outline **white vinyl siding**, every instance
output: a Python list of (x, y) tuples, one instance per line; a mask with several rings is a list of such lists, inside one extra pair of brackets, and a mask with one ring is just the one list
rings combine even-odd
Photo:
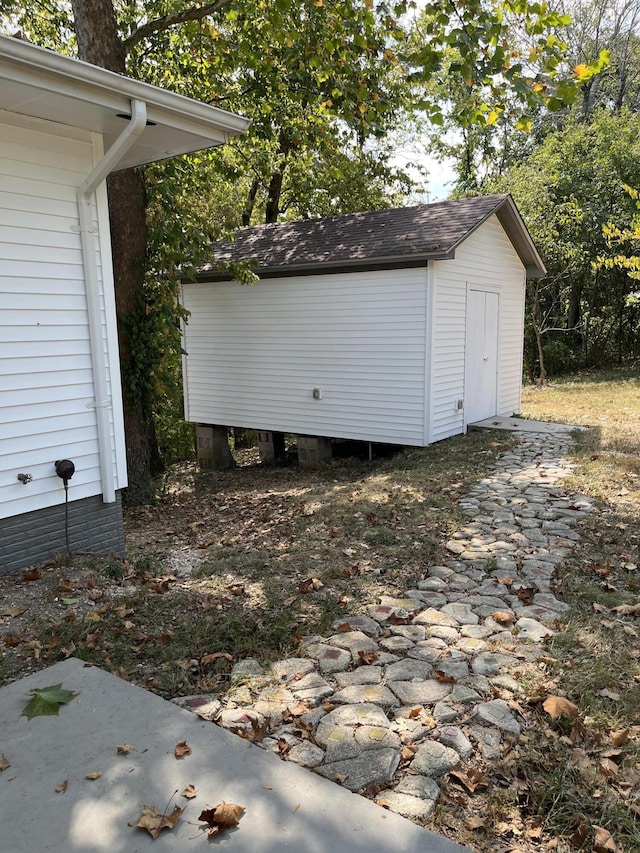
[[(70, 484), (71, 501), (101, 493), (92, 365), (83, 267), (75, 193), (99, 155), (100, 142), (95, 134), (0, 112), (0, 518), (48, 507), (65, 499), (62, 484), (53, 471), (56, 459), (71, 458), (77, 467)], [(110, 257), (105, 258), (107, 298), (102, 294), (104, 351), (114, 365), (112, 335), (106, 324), (114, 321)], [(114, 471), (119, 488), (117, 457), (121, 440), (117, 418), (111, 423)], [(106, 226), (106, 199), (102, 191), (93, 215), (98, 231)], [(17, 481), (17, 473), (30, 473), (34, 480), (26, 486)], [(118, 364), (112, 383), (117, 384), (116, 403), (120, 400)], [(96, 235), (96, 250), (99, 258), (101, 235)]]
[[(414, 445), (424, 445), (425, 421), (425, 360), (426, 268), (265, 279), (250, 287), (231, 282), (184, 284), (182, 301), (191, 314), (184, 330), (186, 415), (189, 421), (323, 436)], [(321, 390), (321, 400), (312, 398), (315, 387)]]
[(435, 263), (435, 310), (432, 358), (432, 421), (431, 440), (435, 441), (462, 432), (467, 424), (464, 410), (457, 410), (457, 401), (465, 398), (466, 320), (467, 291), (469, 287), (499, 293), (497, 415), (509, 416), (520, 409), (523, 335), (524, 288), (525, 274), (524, 267), (497, 218), (493, 216), (477, 230), (457, 249), (455, 259)]

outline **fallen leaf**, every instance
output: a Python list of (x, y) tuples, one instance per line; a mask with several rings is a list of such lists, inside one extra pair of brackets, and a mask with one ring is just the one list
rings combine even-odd
[(599, 690), (599, 695), (605, 698), (611, 699), (613, 701), (618, 701), (620, 698), (620, 694), (609, 690), (606, 688), (600, 691)]
[(573, 723), (571, 728), (570, 735), (570, 740), (574, 743), (576, 743), (583, 739), (584, 733), (584, 726), (580, 719), (576, 718)]
[(379, 656), (379, 652), (373, 652), (367, 653), (361, 650), (358, 651), (358, 656), (362, 661), (366, 665), (371, 665), (377, 660)]
[(38, 580), (42, 578), (42, 573), (37, 568), (33, 570), (24, 572), (23, 575), (23, 579), (30, 582)]
[(497, 611), (492, 614), (493, 620), (499, 624), (502, 625), (508, 626), (514, 623), (516, 618), (514, 614), (502, 611)]
[(184, 798), (191, 799), (195, 798), (197, 795), (197, 790), (193, 784), (188, 784), (182, 792), (181, 794)]
[(39, 660), (42, 649), (42, 646), (39, 640), (32, 640), (25, 644), (27, 648), (32, 651), (32, 655), (35, 660)]
[(180, 741), (174, 749), (174, 754), (177, 759), (181, 758), (188, 755), (192, 754), (192, 750), (186, 742), (187, 741)]
[(78, 694), (67, 690), (62, 689), (62, 683), (39, 689), (33, 689), (31, 692), (32, 698), (23, 710), (22, 715), (26, 716), (30, 720), (35, 717), (46, 715), (58, 715), (60, 706), (68, 703)]
[(589, 826), (584, 815), (580, 813), (574, 813), (569, 821), (574, 830), (570, 838), (571, 841), (575, 846), (580, 847), (586, 842), (589, 837)]
[(579, 716), (579, 710), (577, 706), (565, 698), (559, 696), (549, 695), (543, 704), (543, 708), (551, 717), (554, 720), (563, 715), (574, 717)]
[(465, 789), (470, 793), (477, 791), (482, 791), (488, 789), (488, 783), (487, 778), (483, 772), (479, 770), (471, 770), (465, 773), (461, 771), (451, 771), (449, 775), (456, 781), (462, 784)]
[(339, 783), (344, 783), (347, 779), (349, 774), (345, 774), (337, 772), (334, 775), (334, 779)]
[(480, 829), (485, 829), (486, 827), (485, 821), (481, 818), (476, 816), (471, 816), (466, 820), (465, 825), (467, 829), (472, 831)]
[(279, 755), (284, 755), (290, 750), (291, 746), (284, 738), (277, 738), (277, 745)]
[(300, 809), (301, 805), (299, 802), (298, 805), (297, 803), (294, 809), (294, 812), (296, 812)]
[(595, 613), (596, 612), (600, 613), (609, 612), (607, 607), (596, 602), (595, 601), (592, 605), (592, 608)]
[(442, 683), (453, 684), (457, 684), (457, 680), (455, 677), (448, 674), (443, 669), (437, 669), (433, 671), (438, 681)]
[(126, 755), (130, 753), (132, 748), (129, 744), (116, 745), (116, 751), (118, 755)]
[(607, 577), (612, 573), (612, 569), (608, 560), (604, 563), (594, 563), (586, 567), (588, 570), (593, 572), (602, 577)]
[(251, 726), (251, 731), (247, 730), (244, 725), (232, 726), (229, 730), (233, 733), (241, 737), (254, 743), (261, 743), (269, 731), (267, 719), (262, 723), (253, 718), (246, 717), (246, 719), (240, 719), (239, 722), (249, 722)]
[(610, 749), (601, 753), (601, 757), (616, 760), (621, 759), (624, 755), (624, 750), (617, 748), (613, 749)]
[(616, 731), (610, 733), (611, 740), (615, 747), (619, 747), (624, 745), (629, 742), (630, 738), (630, 728), (625, 729)]
[(594, 853), (616, 853), (619, 849), (609, 831), (597, 825), (593, 825), (592, 827), (594, 831), (594, 844), (593, 849)]
[(637, 604), (633, 605), (624, 604), (613, 608), (612, 607), (612, 611), (622, 616), (635, 616), (640, 615), (640, 603)]
[(136, 824), (128, 824), (145, 830), (155, 839), (163, 829), (174, 829), (178, 820), (185, 809), (176, 806), (170, 814), (160, 813), (155, 806), (144, 805), (142, 813)]
[(300, 582), (298, 586), (298, 590), (302, 593), (308, 593), (322, 589), (324, 586), (323, 582), (318, 579), (319, 578), (310, 577)]
[(526, 605), (530, 605), (533, 601), (533, 597), (539, 590), (535, 587), (520, 587), (516, 592), (517, 597), (521, 601)]
[(608, 758), (602, 758), (600, 761), (600, 772), (605, 778), (610, 780), (616, 777), (619, 771), (619, 769), (615, 762)]
[(94, 781), (102, 777), (102, 775), (103, 775), (101, 771), (94, 771), (90, 773), (85, 775), (85, 779), (90, 781)]
[(205, 654), (200, 661), (201, 665), (206, 666), (218, 659), (223, 658), (230, 662), (234, 661), (233, 660), (233, 656), (231, 654), (223, 652), (217, 652), (213, 653)]
[(9, 768), (11, 765), (10, 763), (4, 754), (0, 754), (0, 772), (1, 772)]
[(0, 617), (15, 617), (20, 615), (25, 612), (30, 608), (27, 607), (14, 606), (10, 607), (7, 607), (0, 611)]
[(236, 804), (223, 802), (212, 809), (203, 810), (198, 819), (208, 824), (209, 828), (208, 837), (212, 838), (220, 834), (227, 829), (231, 828), (238, 825), (240, 819), (246, 810), (244, 807)]
[(55, 792), (58, 793), (64, 793), (67, 791), (68, 785), (68, 780), (64, 780), (62, 783), (55, 788)]

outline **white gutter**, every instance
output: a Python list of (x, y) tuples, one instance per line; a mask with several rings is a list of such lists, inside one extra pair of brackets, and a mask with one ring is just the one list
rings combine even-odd
[(96, 415), (103, 503), (115, 503), (115, 491), (111, 437), (110, 432), (110, 414), (112, 406), (108, 393), (102, 324), (96, 244), (97, 230), (91, 220), (91, 208), (97, 188), (115, 168), (145, 128), (147, 119), (146, 105), (143, 101), (131, 100), (131, 121), (87, 177), (76, 193), (79, 217), (81, 246), (85, 276)]

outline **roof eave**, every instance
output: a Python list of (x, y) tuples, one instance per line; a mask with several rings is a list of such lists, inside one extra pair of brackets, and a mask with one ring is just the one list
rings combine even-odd
[(527, 278), (536, 279), (543, 278), (547, 273), (547, 269), (538, 252), (526, 226), (510, 194), (495, 211), (498, 218), (526, 269)]
[[(446, 260), (455, 257), (453, 252), (415, 255), (385, 256), (360, 259), (329, 261), (320, 261), (312, 263), (271, 266), (259, 266), (252, 270), (260, 277), (289, 276), (304, 274), (319, 274), (343, 271), (371, 270), (376, 269), (390, 269), (404, 267), (417, 267), (426, 266), (429, 261)], [(184, 282), (194, 281), (201, 282), (211, 281), (234, 280), (229, 273), (212, 268), (208, 270), (196, 273), (195, 279), (183, 278)]]
[[(4, 79), (33, 89), (33, 101), (28, 101), (15, 108), (15, 112), (35, 117), (52, 119), (50, 115), (41, 115), (45, 105), (40, 103), (46, 93), (107, 110), (113, 115), (128, 114), (132, 99), (146, 103), (149, 122), (184, 134), (181, 154), (221, 144), (247, 129), (251, 120), (184, 96), (45, 49), (20, 40), (0, 35), (0, 76)], [(152, 134), (145, 133), (144, 148), (135, 166), (152, 160), (148, 147), (153, 145)], [(159, 156), (173, 156), (158, 147)]]

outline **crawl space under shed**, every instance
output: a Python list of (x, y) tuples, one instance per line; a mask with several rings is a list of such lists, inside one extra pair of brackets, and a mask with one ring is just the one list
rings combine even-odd
[[(182, 282), (182, 301), (190, 316), (184, 328), (184, 382), (186, 419), (203, 425), (222, 425), (302, 435), (421, 446), (464, 432), (469, 424), (495, 416), (509, 416), (520, 410), (526, 278), (540, 278), (547, 272), (512, 198), (508, 195), (493, 195), (404, 208), (239, 229), (234, 240), (214, 244), (214, 262), (200, 269), (195, 281)], [(250, 287), (232, 280), (220, 264), (251, 262), (260, 280)]]

